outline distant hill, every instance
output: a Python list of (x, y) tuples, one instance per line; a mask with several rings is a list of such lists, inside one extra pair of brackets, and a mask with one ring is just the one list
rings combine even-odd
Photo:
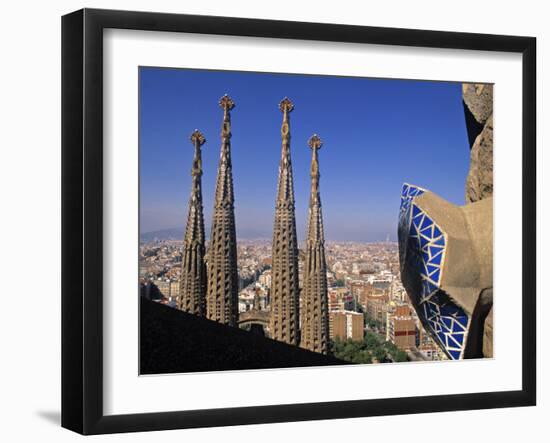
[[(148, 232), (142, 233), (140, 236), (140, 242), (147, 243), (156, 240), (160, 241), (171, 240), (183, 240), (184, 234), (184, 227), (175, 227), (177, 228), (172, 228)], [(237, 226), (237, 240), (254, 240), (271, 241), (272, 237), (272, 233), (264, 230), (246, 229), (239, 229)], [(380, 240), (371, 242), (355, 241), (337, 241), (328, 239), (328, 243), (381, 243), (396, 244), (395, 240), (389, 242)], [(209, 239), (210, 229), (210, 225), (205, 228), (206, 239)]]
[[(183, 240), (184, 234), (184, 227), (175, 227), (177, 228), (172, 228), (148, 232), (142, 233), (140, 236), (140, 242), (147, 243), (156, 240), (162, 241), (165, 240)], [(260, 230), (248, 229), (243, 231), (237, 228), (237, 233), (238, 239), (244, 239), (253, 240), (264, 239), (271, 240), (271, 233)], [(208, 225), (205, 229), (206, 238), (209, 239), (210, 228)]]
[(155, 240), (183, 240), (184, 230), (181, 226), (180, 228), (173, 228), (154, 231), (143, 233), (140, 236), (140, 241), (146, 243)]

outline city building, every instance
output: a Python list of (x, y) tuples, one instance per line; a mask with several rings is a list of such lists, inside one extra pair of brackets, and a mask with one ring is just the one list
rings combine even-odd
[(341, 311), (345, 310), (346, 302), (345, 296), (346, 296), (345, 292), (341, 291), (342, 288), (330, 288), (328, 291), (328, 302), (329, 312), (337, 311)]
[(258, 282), (263, 285), (267, 287), (270, 287), (271, 285), (271, 271), (270, 269), (262, 272), (260, 276), (258, 278)]
[(366, 311), (371, 319), (381, 323), (381, 324), (385, 329), (386, 321), (386, 315), (388, 311), (388, 306), (389, 298), (387, 293), (383, 291), (374, 291), (366, 297)]
[(418, 334), (415, 319), (412, 315), (411, 308), (407, 305), (398, 305), (393, 313), (387, 316), (387, 325), (386, 330), (387, 336), (387, 340), (393, 342), (400, 350), (410, 350), (416, 348), (417, 344), (417, 338)]
[(170, 301), (176, 301), (179, 295), (179, 287), (180, 285), (178, 281), (171, 280), (167, 279), (159, 279), (152, 282), (158, 289), (162, 297)]
[(345, 340), (350, 339), (356, 341), (361, 341), (364, 337), (364, 317), (362, 313), (350, 311), (336, 311), (329, 314), (329, 325), (330, 337), (332, 340), (336, 339)]
[(441, 360), (448, 360), (447, 356), (435, 342), (429, 333), (427, 333), (421, 325), (420, 321), (417, 318), (418, 341), (417, 350), (424, 360), (434, 361)]
[(265, 311), (268, 309), (269, 289), (260, 283), (256, 282), (251, 284), (239, 292), (239, 313), (246, 312), (253, 309), (258, 310)]
[(418, 347), (418, 351), (423, 359), (430, 361), (442, 360), (441, 355), (441, 351), (439, 347), (434, 343), (430, 344), (421, 345)]

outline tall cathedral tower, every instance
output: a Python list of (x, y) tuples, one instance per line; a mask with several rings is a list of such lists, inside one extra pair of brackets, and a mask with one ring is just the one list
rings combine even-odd
[(194, 146), (194, 157), (191, 171), (192, 183), (187, 222), (183, 245), (182, 268), (180, 283), (180, 292), (177, 302), (177, 308), (201, 316), (206, 315), (206, 268), (204, 259), (205, 251), (205, 239), (201, 181), (202, 173), (201, 146), (205, 143), (205, 139), (200, 131), (195, 130), (190, 138)]
[(327, 354), (329, 350), (329, 325), (328, 310), (327, 271), (324, 246), (324, 234), (319, 184), (320, 177), (318, 159), (318, 151), (322, 145), (321, 139), (315, 134), (309, 139), (308, 144), (312, 150), (311, 173), (311, 192), (309, 205), (308, 228), (306, 247), (306, 256), (304, 269), (301, 347), (320, 353)]
[(298, 249), (295, 218), (295, 206), (290, 146), (290, 136), (289, 115), (293, 108), (293, 103), (287, 97), (280, 102), (279, 107), (284, 116), (281, 129), (282, 141), (282, 151), (279, 170), (272, 249), (272, 272), (270, 334), (271, 338), (294, 345), (298, 345), (300, 340), (299, 329), (299, 284)]
[(234, 197), (230, 145), (231, 132), (230, 111), (234, 106), (233, 100), (225, 94), (220, 100), (219, 104), (223, 111), (223, 120), (221, 134), (221, 150), (217, 176), (214, 207), (210, 241), (207, 258), (208, 275), (207, 294), (207, 318), (231, 326), (237, 326), (238, 306), (238, 290), (237, 249), (234, 210)]

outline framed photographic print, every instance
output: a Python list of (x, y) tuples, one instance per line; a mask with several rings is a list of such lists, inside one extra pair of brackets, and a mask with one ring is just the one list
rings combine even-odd
[(84, 9), (62, 17), (62, 159), (63, 163), (62, 426), (84, 434), (92, 434), (535, 405), (536, 398), (535, 287), (536, 234), (535, 83), (535, 38), (250, 19)]

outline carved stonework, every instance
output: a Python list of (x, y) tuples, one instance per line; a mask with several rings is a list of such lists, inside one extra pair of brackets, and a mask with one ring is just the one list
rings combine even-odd
[(191, 133), (190, 139), (192, 143), (194, 146), (199, 145), (199, 147), (203, 145), (206, 141), (205, 138), (201, 132), (197, 129), (196, 128), (192, 134)]
[(270, 322), (270, 335), (274, 339), (298, 346), (300, 340), (299, 331), (299, 285), (298, 248), (295, 218), (295, 206), (292, 169), (290, 150), (290, 137), (289, 114), (293, 108), (293, 103), (286, 97), (278, 106), (283, 114), (283, 120), (281, 129), (282, 143), (282, 150), (280, 162), (273, 234), (272, 255), (271, 313)]
[(177, 301), (177, 308), (203, 317), (206, 313), (205, 295), (206, 291), (206, 269), (204, 260), (205, 250), (205, 239), (201, 181), (202, 174), (201, 147), (205, 142), (205, 138), (200, 131), (196, 130), (191, 135), (190, 139), (194, 146), (194, 157), (191, 171), (192, 183), (187, 222), (183, 245), (182, 258), (182, 270), (180, 282), (180, 292)]
[(221, 151), (217, 177), (211, 234), (207, 258), (208, 277), (207, 294), (207, 317), (212, 320), (236, 327), (238, 314), (238, 285), (237, 262), (237, 249), (234, 210), (234, 199), (230, 144), (231, 132), (230, 111), (234, 106), (233, 100), (225, 94), (220, 100), (219, 105), (224, 111), (221, 134)]
[(462, 86), (463, 96), (462, 94), (466, 121), (466, 125), (470, 146), (470, 167), (466, 183), (466, 203), (479, 201), (493, 196), (493, 85), (487, 84), (466, 84)]
[(287, 114), (291, 112), (294, 108), (294, 106), (290, 99), (286, 97), (279, 103), (279, 108), (284, 115), (288, 116)]
[(304, 267), (303, 296), (301, 331), (301, 347), (316, 352), (327, 354), (329, 350), (329, 333), (327, 273), (324, 245), (324, 233), (319, 184), (320, 177), (318, 159), (318, 151), (322, 145), (321, 139), (315, 134), (309, 140), (308, 144), (312, 150), (311, 173), (311, 192), (309, 205), (308, 228), (308, 235), (306, 245), (306, 255)]

